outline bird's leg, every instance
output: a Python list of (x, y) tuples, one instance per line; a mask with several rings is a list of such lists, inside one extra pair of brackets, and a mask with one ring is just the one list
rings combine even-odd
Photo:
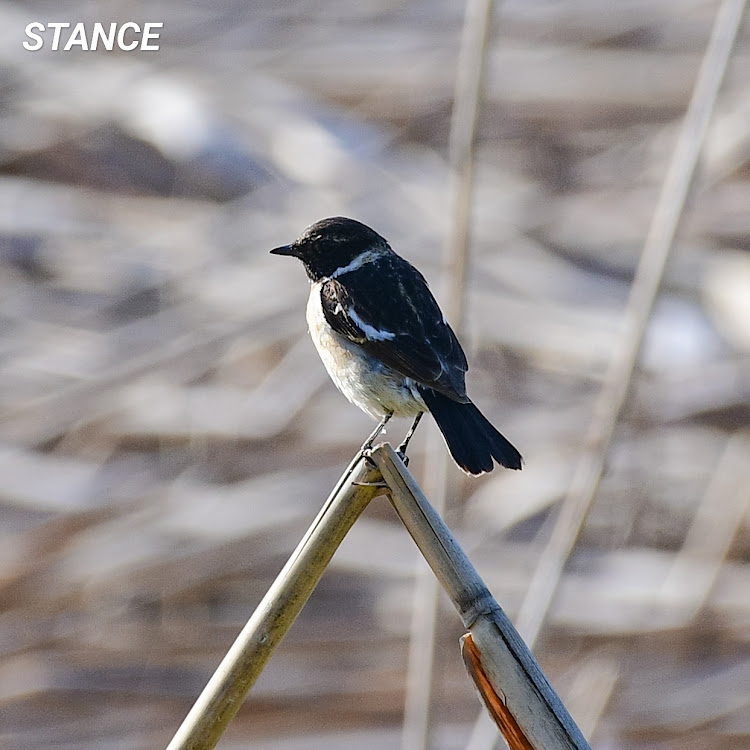
[(393, 412), (388, 412), (382, 419), (378, 425), (365, 442), (360, 449), (360, 453), (364, 455), (371, 449), (374, 441), (380, 434), (384, 430), (386, 425), (393, 415)]
[[(370, 435), (360, 449), (359, 453), (357, 454), (358, 458), (363, 457), (368, 464), (374, 468), (375, 464), (369, 456), (370, 451), (374, 441), (384, 429), (387, 423), (394, 414), (389, 411), (382, 419), (374, 431)], [(373, 483), (369, 482), (354, 482), (359, 486), (371, 486), (386, 487), (387, 485), (383, 482), (377, 482)]]
[(413, 436), (420, 421), (424, 413), (425, 412), (419, 412), (416, 417), (411, 427), (397, 450), (397, 453), (402, 460), (404, 465), (408, 466), (408, 458), (406, 455), (406, 450), (410, 441)]

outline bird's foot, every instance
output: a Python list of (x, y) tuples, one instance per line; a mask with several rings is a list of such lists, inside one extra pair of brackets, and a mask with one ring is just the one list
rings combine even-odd
[[(388, 484), (382, 479), (378, 480), (372, 481), (358, 481), (352, 482), (352, 486), (384, 488), (388, 488)], [(377, 469), (377, 465), (372, 457), (372, 448), (363, 449), (361, 454), (364, 461), (369, 469), (373, 470)]]
[(372, 447), (364, 448), (361, 453), (363, 459), (367, 465), (369, 469), (376, 469), (377, 465), (372, 457)]
[(406, 454), (406, 446), (402, 444), (402, 445), (397, 448), (396, 453), (401, 460), (405, 467), (408, 467), (410, 458)]

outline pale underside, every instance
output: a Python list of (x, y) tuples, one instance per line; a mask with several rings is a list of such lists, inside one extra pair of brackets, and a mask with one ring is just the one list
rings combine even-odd
[(307, 306), (306, 315), (310, 333), (321, 359), (329, 375), (340, 392), (351, 402), (378, 421), (388, 412), (397, 417), (414, 417), (420, 412), (427, 410), (413, 380), (402, 375), (368, 354), (357, 344), (335, 332), (326, 320), (322, 308), (320, 290), (322, 282), (313, 284)]

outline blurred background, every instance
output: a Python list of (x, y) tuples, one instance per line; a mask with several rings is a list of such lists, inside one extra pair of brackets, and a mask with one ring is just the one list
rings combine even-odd
[[(307, 283), (300, 264), (267, 255), (320, 217), (342, 214), (366, 221), (423, 271), (438, 294), (451, 205), (448, 139), (464, 4), (440, 0), (139, 2), (44, 0), (0, 4), (0, 748), (163, 748), (372, 425), (333, 389), (308, 338), (304, 318)], [(473, 398), (525, 455), (524, 472), (500, 471), (473, 481), (454, 470), (447, 519), (503, 608), (516, 617), (558, 504), (566, 492), (620, 326), (633, 274), (718, 6), (716, 0), (510, 0), (496, 4), (475, 147), (476, 176), (463, 334)], [(712, 122), (698, 176), (647, 332), (639, 366), (608, 456), (605, 476), (556, 595), (536, 650), (539, 661), (596, 749), (740, 749), (750, 745), (750, 535), (747, 425), (750, 417), (750, 30), (740, 32)], [(386, 500), (379, 498), (356, 524), (309, 602), (219, 746), (276, 750), (400, 747), (418, 555)], [(480, 707), (458, 653), (459, 619), (441, 599), (433, 686), (432, 748), (465, 748)], [(29, 21), (163, 21), (159, 52), (27, 52), (21, 45)], [(410, 470), (423, 482), (429, 426), (412, 442)], [(406, 423), (388, 429), (392, 443), (401, 439)]]

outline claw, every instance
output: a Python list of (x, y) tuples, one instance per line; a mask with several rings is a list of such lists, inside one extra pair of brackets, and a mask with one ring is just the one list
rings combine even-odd
[(366, 449), (362, 451), (362, 456), (370, 469), (376, 469), (377, 465), (371, 456), (372, 449), (371, 447)]
[(399, 446), (396, 453), (401, 460), (405, 467), (408, 467), (409, 463), (409, 458), (406, 454), (403, 446)]

